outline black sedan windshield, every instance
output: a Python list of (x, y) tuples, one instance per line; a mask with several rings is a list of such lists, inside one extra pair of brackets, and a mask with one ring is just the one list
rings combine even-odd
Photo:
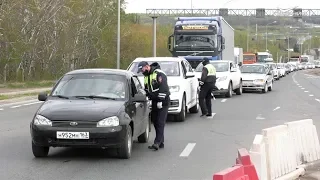
[(100, 74), (74, 74), (72, 75), (67, 75), (63, 77), (57, 86), (53, 91), (52, 96), (68, 97), (79, 97), (86, 98), (84, 97), (93, 98), (108, 98), (118, 100), (125, 100), (127, 92), (126, 81), (125, 77), (120, 75)]
[(244, 73), (252, 73), (261, 74), (265, 74), (266, 72), (264, 66), (258, 65), (243, 65), (241, 68), (241, 72)]

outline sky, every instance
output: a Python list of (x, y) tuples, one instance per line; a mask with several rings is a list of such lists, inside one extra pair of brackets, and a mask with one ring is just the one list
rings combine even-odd
[(211, 0), (126, 0), (127, 3), (126, 8), (126, 13), (145, 13), (147, 9), (191, 9), (191, 3), (193, 9), (217, 9), (221, 8), (238, 9), (254, 9), (258, 8), (275, 9), (279, 9), (277, 8), (284, 9), (293, 8), (297, 7), (305, 9), (320, 9), (316, 5), (318, 0), (302, 0), (304, 1), (298, 0), (221, 0), (217, 1)]

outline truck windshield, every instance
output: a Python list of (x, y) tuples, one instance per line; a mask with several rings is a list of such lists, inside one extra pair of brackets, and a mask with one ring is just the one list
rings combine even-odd
[(216, 35), (198, 35), (194, 34), (196, 35), (176, 35), (175, 40), (176, 38), (176, 40), (175, 44), (178, 46), (191, 46), (196, 47), (194, 46), (205, 47), (215, 47), (215, 39)]
[(243, 55), (243, 60), (255, 60), (255, 55)]
[(264, 62), (265, 59), (268, 58), (268, 55), (258, 55), (258, 62)]

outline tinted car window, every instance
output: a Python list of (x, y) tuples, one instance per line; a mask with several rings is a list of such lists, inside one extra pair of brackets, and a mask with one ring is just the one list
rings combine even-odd
[[(159, 61), (161, 62), (156, 62), (160, 65), (160, 69), (165, 72), (167, 76), (180, 76), (180, 71), (179, 62), (175, 61)], [(138, 66), (139, 62), (135, 62), (130, 66), (129, 71), (130, 71), (138, 76), (142, 76), (142, 73), (137, 73), (138, 69)], [(148, 61), (149, 64), (151, 64), (155, 62)]]

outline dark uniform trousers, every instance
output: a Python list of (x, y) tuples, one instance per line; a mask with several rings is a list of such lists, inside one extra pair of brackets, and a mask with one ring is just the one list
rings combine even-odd
[[(159, 144), (164, 143), (164, 128), (166, 123), (168, 112), (169, 107), (169, 103), (164, 103), (162, 104), (166, 104), (160, 109), (157, 108), (157, 102), (153, 100), (152, 105), (151, 119), (153, 122), (156, 133), (156, 136), (154, 142), (154, 144)], [(171, 101), (167, 98), (166, 101), (169, 102)]]
[(205, 84), (200, 87), (199, 102), (199, 104), (201, 108), (202, 114), (212, 114), (212, 105), (211, 101), (212, 97), (211, 94), (214, 89), (215, 85), (215, 82), (210, 82), (212, 83), (203, 83)]

